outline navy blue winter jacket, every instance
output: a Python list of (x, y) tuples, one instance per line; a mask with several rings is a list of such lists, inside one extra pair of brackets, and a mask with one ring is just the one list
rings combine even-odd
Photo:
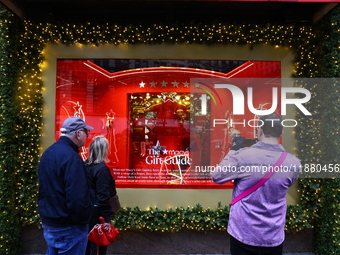
[(39, 183), (38, 210), (43, 224), (52, 227), (63, 227), (88, 224), (90, 216), (91, 210), (94, 204), (94, 198), (93, 191), (90, 190), (85, 165), (78, 153), (78, 148), (69, 138), (62, 136), (59, 140), (49, 147), (43, 154), (40, 160), (38, 171), (39, 177)]

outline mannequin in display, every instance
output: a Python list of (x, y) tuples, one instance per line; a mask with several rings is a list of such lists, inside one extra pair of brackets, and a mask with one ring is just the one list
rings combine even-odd
[(110, 111), (106, 113), (106, 118), (105, 127), (107, 131), (107, 137), (106, 137), (109, 143), (110, 147), (109, 153), (108, 156), (110, 159), (112, 163), (117, 163), (119, 162), (117, 154), (116, 139), (115, 135), (114, 120), (115, 112), (112, 111), (112, 108)]

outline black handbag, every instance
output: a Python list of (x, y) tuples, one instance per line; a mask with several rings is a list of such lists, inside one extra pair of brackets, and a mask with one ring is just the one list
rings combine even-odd
[(113, 213), (117, 213), (121, 208), (121, 207), (118, 195), (114, 195), (114, 196), (110, 198), (110, 203)]

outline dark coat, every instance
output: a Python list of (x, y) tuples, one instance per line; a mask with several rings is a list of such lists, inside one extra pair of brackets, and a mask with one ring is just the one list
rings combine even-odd
[(100, 215), (104, 217), (110, 217), (113, 213), (110, 204), (110, 198), (116, 195), (115, 181), (110, 172), (109, 168), (103, 163), (96, 164), (86, 165), (86, 169), (90, 180), (90, 187), (94, 190), (96, 202), (95, 203), (95, 207), (99, 207)]
[(88, 223), (93, 205), (93, 194), (90, 189), (87, 175), (85, 165), (78, 153), (78, 148), (69, 138), (62, 136), (59, 140), (49, 147), (43, 154), (40, 160), (38, 169), (39, 179), (39, 183), (38, 210), (43, 224), (52, 227), (64, 227), (78, 225), (84, 225)]

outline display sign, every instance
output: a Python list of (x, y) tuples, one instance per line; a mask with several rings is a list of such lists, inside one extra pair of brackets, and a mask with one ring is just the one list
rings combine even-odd
[[(232, 133), (236, 130), (248, 139), (250, 146), (255, 140), (257, 117), (266, 110), (281, 111), (282, 91), (280, 76), (281, 72), (280, 62), (272, 61), (184, 60), (96, 59), (98, 60), (58, 60), (57, 67), (56, 106), (56, 140), (60, 135), (60, 128), (63, 121), (69, 116), (79, 116), (93, 127), (86, 145), (81, 150), (81, 156), (85, 159), (87, 155), (87, 147), (94, 136), (103, 135), (109, 140), (110, 147), (108, 164), (119, 188), (208, 188), (212, 189), (231, 188), (232, 184), (218, 185), (211, 182), (210, 173), (230, 149)], [(151, 65), (159, 67), (146, 67)]]

